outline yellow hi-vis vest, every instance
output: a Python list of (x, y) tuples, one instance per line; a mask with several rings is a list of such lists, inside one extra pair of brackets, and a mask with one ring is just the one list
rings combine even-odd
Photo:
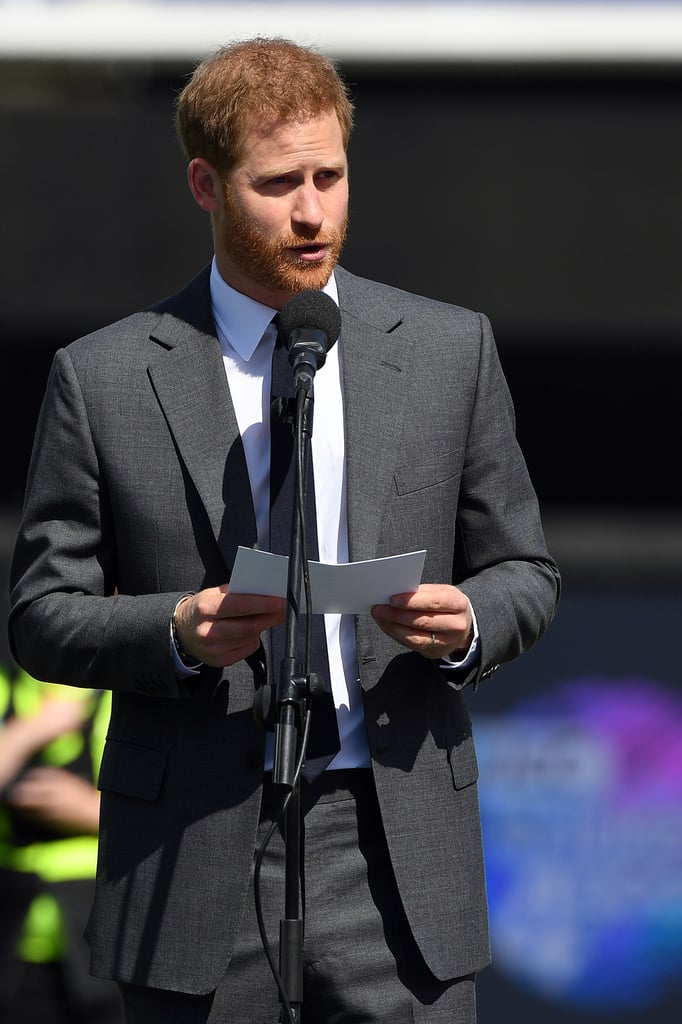
[[(69, 700), (82, 699), (88, 702), (90, 714), (79, 729), (62, 734), (40, 751), (32, 763), (48, 764), (68, 769), (78, 765), (83, 773), (83, 762), (87, 760), (88, 772), (94, 783), (98, 775), (111, 708), (111, 693), (78, 689), (73, 687), (42, 683), (22, 671), (12, 682), (4, 670), (0, 669), (0, 721), (12, 714), (25, 718), (35, 715), (46, 697), (62, 697)], [(18, 842), (10, 812), (6, 806), (0, 806), (0, 866), (12, 871), (32, 873), (48, 884), (72, 880), (95, 878), (98, 838), (93, 835), (62, 837), (46, 837), (30, 842)], [(59, 903), (51, 893), (44, 891), (33, 900), (28, 911), (18, 951), (21, 958), (33, 962), (43, 962), (60, 959), (65, 953), (65, 932)]]

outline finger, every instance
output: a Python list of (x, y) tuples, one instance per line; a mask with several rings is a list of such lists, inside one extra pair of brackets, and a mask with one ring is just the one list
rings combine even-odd
[(459, 614), (467, 608), (468, 602), (465, 594), (456, 587), (450, 585), (436, 584), (423, 584), (414, 592), (404, 593), (393, 595), (390, 602), (391, 607), (410, 610), (416, 612)]
[(186, 599), (178, 605), (175, 617), (176, 626), (183, 648), (200, 661), (213, 667), (230, 665), (258, 649), (260, 642), (260, 634), (285, 620), (286, 612), (286, 603), (283, 599), (253, 595), (229, 595), (226, 586), (203, 591)]
[(265, 595), (232, 593), (228, 591), (222, 595), (214, 611), (214, 617), (219, 619), (240, 618), (263, 616), (274, 616), (277, 622), (280, 615), (284, 617), (286, 610), (286, 602), (284, 598)]
[(286, 606), (285, 599), (273, 596), (253, 594), (238, 594), (230, 592), (227, 584), (213, 588), (209, 588), (193, 595), (189, 595), (179, 603), (176, 612), (176, 617), (179, 622), (192, 621), (196, 622), (207, 619), (238, 618), (261, 614), (279, 614)]
[(430, 659), (439, 659), (448, 651), (449, 642), (445, 634), (439, 633), (432, 630), (415, 630), (411, 627), (405, 627), (394, 623), (386, 626), (381, 627), (386, 634), (403, 646)]
[(438, 634), (448, 634), (453, 635), (466, 631), (468, 624), (468, 619), (465, 612), (457, 615), (437, 613), (433, 614), (418, 614), (394, 611), (392, 614), (378, 613), (375, 617), (380, 624), (398, 627), (408, 631), (421, 632), (428, 634), (432, 631)]
[(391, 628), (400, 629), (403, 636), (412, 633), (428, 635), (429, 639), (432, 632), (438, 635), (443, 641), (456, 643), (459, 638), (469, 630), (469, 617), (466, 610), (457, 614), (433, 613), (423, 614), (410, 611), (404, 611), (388, 606), (378, 606), (371, 611), (375, 619), (381, 627), (390, 630)]
[(202, 621), (196, 628), (196, 636), (201, 641), (227, 644), (246, 643), (259, 640), (261, 634), (285, 620), (285, 614), (278, 614), (257, 615), (240, 618), (231, 617)]
[(194, 651), (203, 663), (215, 667), (231, 665), (257, 651), (261, 643), (261, 633), (284, 619), (279, 617), (274, 622), (271, 616), (259, 617), (250, 619), (221, 619), (203, 623), (198, 627), (196, 643), (192, 646)]
[(227, 667), (257, 652), (260, 647), (260, 637), (253, 639), (240, 639), (227, 642), (211, 641), (206, 644), (201, 651), (201, 659), (204, 664), (213, 667)]
[(261, 645), (259, 639), (258, 641), (237, 646), (214, 645), (207, 647), (203, 655), (202, 660), (203, 664), (215, 668), (224, 668), (232, 666), (250, 655), (256, 653)]
[(439, 657), (441, 652), (447, 644), (444, 638), (433, 630), (423, 630), (417, 631), (411, 630), (401, 630), (401, 642), (405, 645), (421, 654), (430, 657)]

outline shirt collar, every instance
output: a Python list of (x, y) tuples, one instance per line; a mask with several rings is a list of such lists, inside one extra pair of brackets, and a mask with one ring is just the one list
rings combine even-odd
[[(213, 315), (217, 326), (221, 346), (230, 345), (245, 362), (250, 360), (273, 317), (277, 311), (235, 290), (220, 275), (214, 257), (212, 262), (210, 280), (210, 291)], [(322, 290), (338, 304), (338, 290), (333, 273)]]

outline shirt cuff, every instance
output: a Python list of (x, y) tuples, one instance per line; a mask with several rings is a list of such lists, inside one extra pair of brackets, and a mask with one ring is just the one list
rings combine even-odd
[(464, 657), (454, 661), (451, 657), (445, 657), (440, 660), (440, 667), (445, 670), (468, 670), (480, 661), (480, 637), (478, 625), (474, 610), (470, 602), (468, 602), (472, 617), (473, 635), (469, 648)]

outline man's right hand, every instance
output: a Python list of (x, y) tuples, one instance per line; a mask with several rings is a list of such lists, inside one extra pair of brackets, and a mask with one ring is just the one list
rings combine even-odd
[(230, 593), (227, 584), (206, 589), (181, 601), (176, 610), (175, 623), (179, 641), (184, 651), (193, 656), (200, 662), (212, 667), (223, 667), (232, 665), (258, 650), (261, 633), (286, 620), (286, 602), (284, 598)]

